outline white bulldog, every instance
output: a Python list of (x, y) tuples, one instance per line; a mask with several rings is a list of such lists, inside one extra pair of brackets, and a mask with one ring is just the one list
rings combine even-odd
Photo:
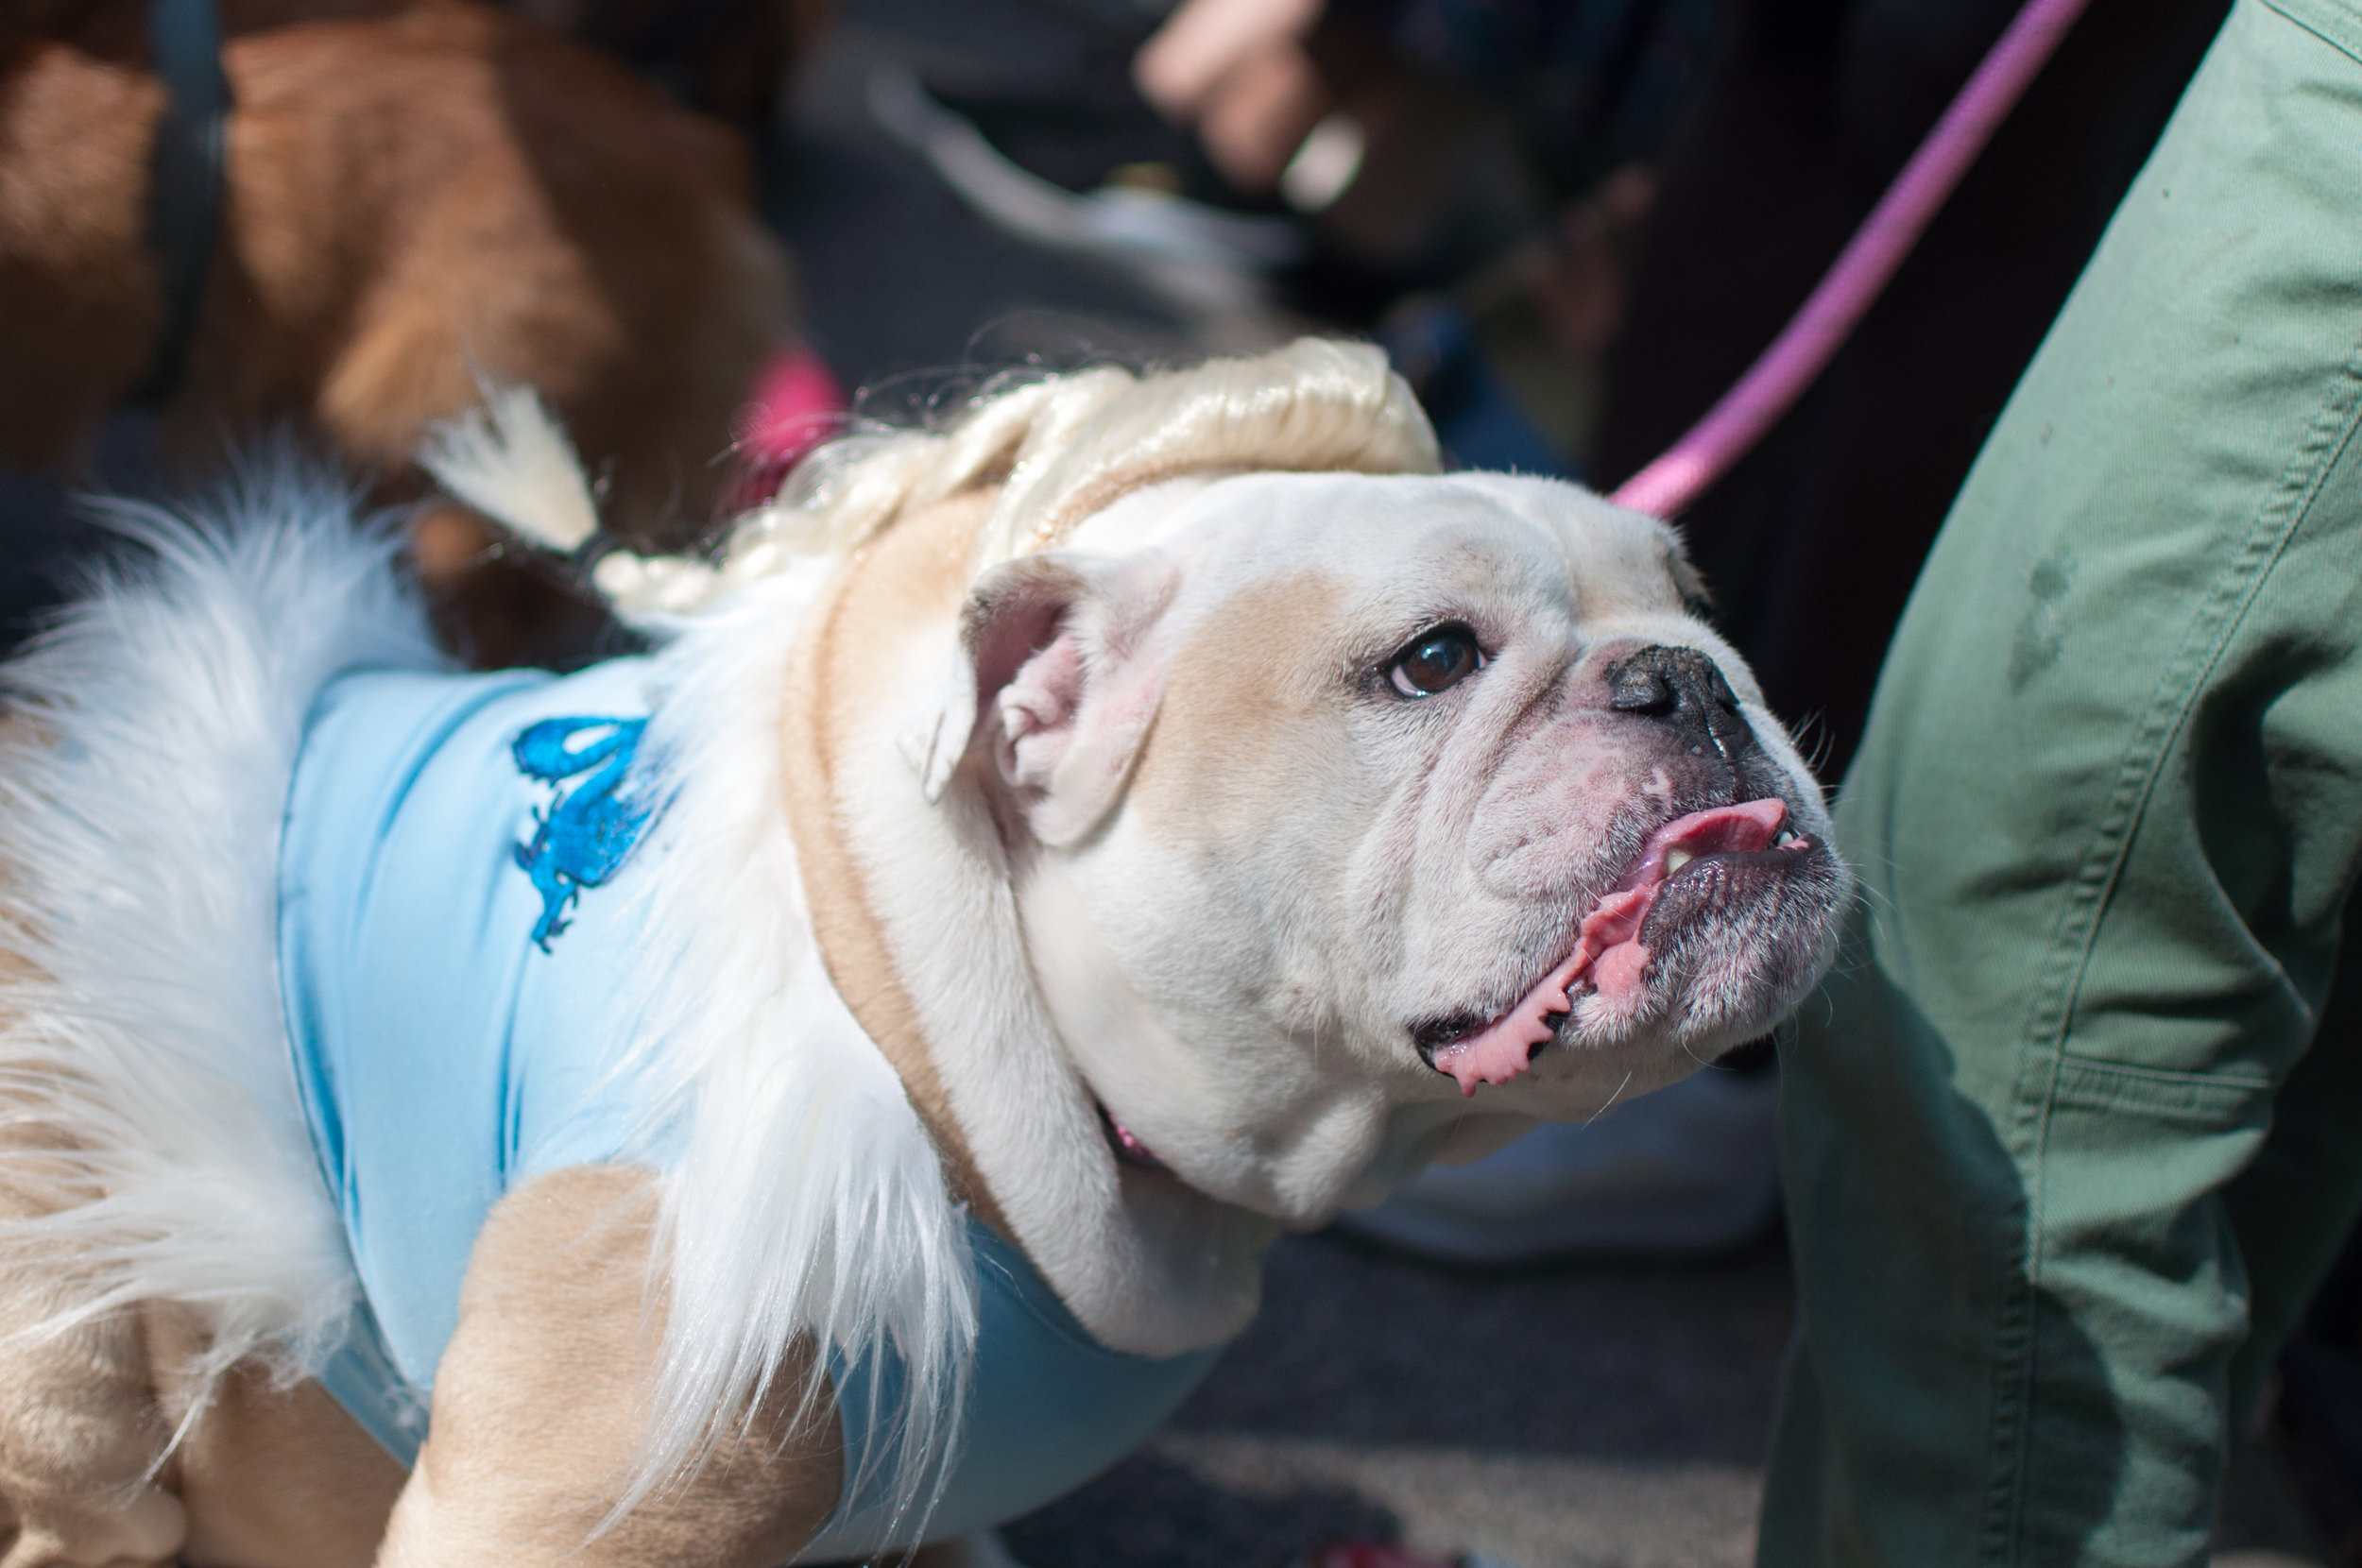
[[(1697, 587), (1669, 529), (1562, 483), (1438, 472), (1432, 435), (1374, 349), (1307, 341), (1272, 355), (1142, 377), (1101, 368), (986, 395), (946, 431), (848, 439), (709, 562), (606, 557), (596, 581), (665, 645), (567, 679), (441, 673), (379, 540), (320, 493), (269, 492), (237, 529), (144, 524), (163, 565), (112, 582), (10, 673), (19, 707), (0, 767), (9, 1150), (0, 1239), (17, 1254), (0, 1296), (0, 1523), (32, 1561), (767, 1564), (859, 1557), (990, 1526), (1087, 1477), (1159, 1422), (1257, 1307), (1261, 1249), (1416, 1173), (1667, 1083), (1777, 1023), (1826, 967), (1847, 887), (1815, 785), (1737, 656), (1697, 616)], [(528, 401), (507, 400), (434, 456), (448, 485), (531, 537), (579, 538), (589, 495)]]

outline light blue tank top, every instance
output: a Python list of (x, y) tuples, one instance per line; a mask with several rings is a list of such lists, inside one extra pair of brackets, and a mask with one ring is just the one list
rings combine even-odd
[[(347, 1342), (322, 1372), (322, 1384), (395, 1457), (410, 1464), (426, 1432), (427, 1395), (456, 1321), (460, 1287), (474, 1239), (491, 1205), (516, 1185), (554, 1167), (622, 1158), (639, 1127), (625, 1051), (634, 1031), (621, 994), (636, 933), (632, 900), (620, 890), (662, 842), (642, 832), (658, 805), (637, 792), (634, 753), (650, 705), (647, 660), (620, 658), (562, 679), (532, 671), (462, 676), (388, 671), (344, 675), (322, 691), (308, 721), (282, 830), (279, 925), (281, 983), (295, 1070), (323, 1174), (339, 1209), (363, 1295)], [(1078, 1485), (1146, 1439), (1205, 1374), (1215, 1351), (1160, 1360), (1112, 1353), (1090, 1339), (1017, 1250), (970, 1220), (981, 1320), (962, 1456), (927, 1533), (936, 1540), (1010, 1519)], [(842, 1499), (840, 1522), (814, 1548), (857, 1557), (883, 1543), (861, 1537), (876, 1499)], [(873, 1414), (861, 1397), (838, 1400), (847, 1453), (860, 1453)], [(847, 1393), (870, 1380), (838, 1376)]]

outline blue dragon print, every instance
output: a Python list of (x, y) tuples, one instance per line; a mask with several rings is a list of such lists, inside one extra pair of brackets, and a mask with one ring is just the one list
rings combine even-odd
[[(535, 812), (536, 830), (529, 841), (515, 845), (516, 863), (527, 873), (543, 904), (531, 939), (546, 952), (570, 923), (569, 913), (583, 888), (602, 886), (622, 867), (650, 818), (649, 809), (622, 793), (646, 720), (584, 716), (545, 719), (523, 729), (513, 741), (512, 754), (522, 774), (553, 786), (550, 806)], [(587, 774), (590, 775), (568, 790), (563, 781)]]

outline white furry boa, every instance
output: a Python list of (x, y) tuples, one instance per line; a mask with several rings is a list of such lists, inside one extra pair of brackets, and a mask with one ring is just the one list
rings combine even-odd
[[(53, 1211), (0, 1226), (0, 1269), (25, 1259), (77, 1282), (68, 1303), (39, 1332), (157, 1298), (195, 1304), (213, 1328), (203, 1375), (260, 1355), (289, 1375), (317, 1369), (338, 1343), (358, 1287), (315, 1155), (289, 1060), (276, 974), (277, 835), (305, 718), (322, 686), (348, 669), (436, 666), (422, 612), (393, 570), (394, 537), (338, 487), (282, 465), (261, 472), (198, 517), (124, 507), (117, 520), (148, 558), (115, 570), (3, 673), (9, 715), (0, 745), (0, 922), (32, 973), (7, 980), (0, 1058), (9, 1169)], [(779, 724), (789, 648), (824, 566), (755, 582), (713, 605), (659, 655), (650, 682), (659, 701), (642, 747), (664, 804), (636, 894), (646, 935), (625, 1014), (650, 1020), (634, 1048), (653, 1088), (642, 1153), (665, 1166), (656, 1290), (667, 1300), (665, 1336), (640, 1465), (616, 1516), (696, 1467), (723, 1422), (752, 1406), (800, 1338), (830, 1347), (838, 1376), (891, 1347), (903, 1369), (865, 1451), (847, 1455), (848, 1493), (880, 1501), (862, 1525), (908, 1541), (947, 1474), (976, 1341), (975, 1265), (933, 1146), (895, 1075), (830, 985), (805, 910), (783, 805)]]
[(817, 560), (742, 588), (681, 627), (651, 679), (658, 704), (641, 746), (659, 809), (651, 874), (639, 884), (645, 935), (625, 1005), (652, 1021), (639, 1047), (646, 1081), (658, 1088), (647, 1123), (650, 1147), (686, 1129), (664, 1177), (659, 1253), (668, 1259), (669, 1309), (651, 1420), (636, 1477), (617, 1514), (702, 1459), (719, 1412), (749, 1411), (800, 1336), (833, 1350), (840, 1377), (890, 1346), (901, 1364), (898, 1397), (884, 1406), (864, 1452), (847, 1454), (847, 1495), (876, 1502), (862, 1511), (865, 1543), (826, 1530), (822, 1539), (847, 1556), (910, 1540), (949, 1474), (977, 1336), (976, 1282), (962, 1212), (950, 1198), (938, 1156), (899, 1079), (839, 998), (824, 969), (805, 904), (785, 810), (780, 724), (791, 645), (809, 604), (834, 563)]
[(54, 1329), (153, 1298), (190, 1303), (209, 1322), (212, 1345), (199, 1378), (259, 1353), (287, 1372), (316, 1366), (338, 1342), (357, 1287), (297, 1095), (276, 983), (276, 849), (288, 782), (312, 697), (338, 672), (361, 666), (433, 667), (437, 661), (421, 612), (390, 568), (397, 538), (382, 521), (358, 520), (350, 491), (287, 463), (252, 470), (201, 517), (117, 505), (111, 519), (137, 554), (101, 575), (58, 624), (1, 672), (9, 720), (0, 749), (0, 921), (31, 974), (9, 981), (0, 1032), (0, 1090), (9, 1172), (54, 1212), (0, 1227), (0, 1268), (39, 1253), (46, 1274), (68, 1263)]

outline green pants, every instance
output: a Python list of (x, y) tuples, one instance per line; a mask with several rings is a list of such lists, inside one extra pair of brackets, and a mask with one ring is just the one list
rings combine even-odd
[(1866, 890), (1844, 956), (1784, 1056), (1783, 1142), (1801, 1301), (1761, 1528), (1760, 1561), (1777, 1567), (2199, 1563), (2217, 1508), (2227, 1429), (2362, 1202), (2362, 1038), (2315, 1038), (2362, 841), (2362, 0), (2241, 0), (1993, 435), (1945, 525), (1887, 661), (1864, 745), (1840, 797), (1840, 837)]

